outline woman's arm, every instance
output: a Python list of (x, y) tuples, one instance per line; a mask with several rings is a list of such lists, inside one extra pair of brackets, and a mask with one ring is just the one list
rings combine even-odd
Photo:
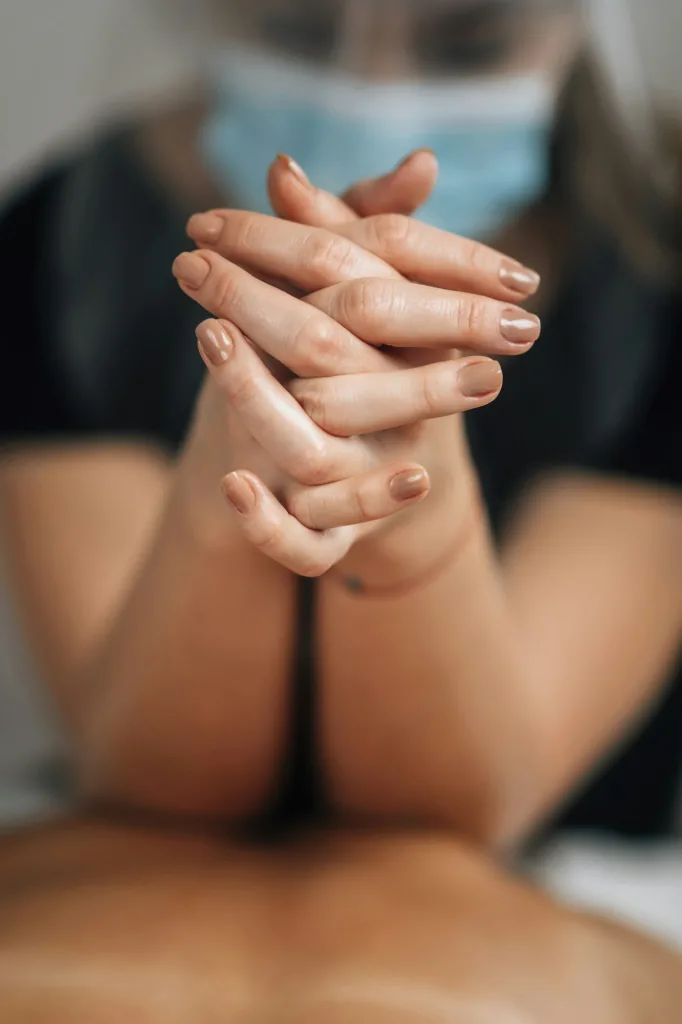
[(354, 814), (446, 823), (491, 843), (516, 839), (556, 803), (607, 748), (647, 709), (672, 665), (682, 630), (682, 503), (678, 497), (636, 484), (586, 477), (546, 480), (529, 495), (499, 558), (493, 547), (484, 518), (454, 521), (443, 508), (386, 542), (373, 538), (352, 552), (344, 572), (383, 582), (416, 573), (451, 549), (457, 529), (463, 531), (461, 548), (430, 582), (395, 597), (362, 597), (343, 587), (336, 572), (321, 580), (319, 606), (319, 653), (322, 682), (322, 731), (328, 780), (336, 805)]
[[(331, 792), (341, 809), (366, 815), (431, 820), (492, 840), (510, 839), (553, 803), (646, 702), (672, 659), (682, 621), (682, 595), (679, 582), (680, 511), (672, 501), (578, 485), (573, 509), (565, 492), (546, 487), (501, 562), (471, 508), (472, 472), (459, 419), (447, 413), (464, 407), (463, 374), (475, 364), (448, 360), (432, 350), (458, 348), (474, 353), (521, 355), (537, 338), (537, 320), (510, 305), (514, 288), (531, 294), (537, 278), (492, 251), (397, 216), (339, 223), (334, 234), (229, 211), (214, 211), (189, 223), (191, 236), (206, 248), (194, 256), (202, 280), (184, 290), (231, 326), (235, 359), (214, 373), (219, 386), (236, 395), (244, 422), (290, 479), (277, 500), (255, 480), (234, 475), (233, 485), (251, 499), (241, 523), (249, 539), (295, 571), (317, 576), (351, 552), (321, 586), (320, 611), (323, 739)], [(426, 466), (434, 484), (428, 501), (381, 529), (376, 521), (362, 542), (356, 525), (389, 513), (390, 501), (377, 509), (362, 486), (362, 470), (383, 461), (376, 480), (386, 498), (386, 461), (392, 451)], [(249, 351), (236, 327), (301, 377), (289, 387), (319, 431), (301, 423), (301, 411), (244, 363)], [(306, 304), (331, 319), (321, 320), (294, 300), (248, 278), (234, 263), (295, 284), (307, 293)], [(356, 490), (348, 508), (331, 496), (334, 481), (355, 476)], [(402, 597), (357, 598), (357, 583), (377, 589), (395, 585)], [(377, 344), (409, 351), (407, 358), (377, 365)], [(300, 358), (300, 338), (313, 343), (314, 362)], [(344, 573), (354, 585), (345, 593), (336, 581)], [(499, 391), (499, 380), (491, 392), (475, 394), (483, 404)], [(656, 608), (652, 629), (636, 633)], [(415, 281), (439, 282), (440, 288), (419, 286)], [(561, 544), (561, 561), (551, 558)]]
[(16, 590), (43, 672), (74, 738), (75, 754), (83, 769), (85, 785), (102, 797), (167, 812), (235, 816), (255, 811), (272, 788), (284, 741), (287, 694), (294, 634), (294, 579), (245, 543), (221, 506), (223, 528), (209, 536), (190, 513), (189, 486), (196, 486), (196, 460), (186, 454), (177, 468), (153, 451), (130, 446), (78, 445), (25, 451), (6, 457), (0, 471), (5, 546)]
[[(272, 787), (283, 751), (288, 687), (295, 635), (294, 578), (244, 539), (219, 495), (218, 483), (239, 449), (241, 465), (259, 470), (271, 479), (273, 466), (232, 420), (228, 425), (215, 393), (201, 403), (192, 442), (177, 467), (150, 449), (121, 445), (81, 445), (20, 451), (0, 462), (0, 483), (7, 555), (32, 642), (58, 704), (72, 729), (88, 785), (106, 796), (169, 811), (237, 815), (255, 810)], [(384, 180), (363, 185), (355, 199), (366, 209), (417, 206), (429, 193), (436, 173), (432, 156), (417, 154)], [(283, 157), (271, 168), (270, 185), (278, 209), (301, 203), (301, 189)], [(323, 224), (357, 217), (348, 205), (318, 192), (304, 212)], [(225, 451), (225, 437), (235, 434), (243, 442)], [(208, 516), (197, 516), (195, 506), (204, 503)]]
[[(458, 481), (450, 503), (424, 503), (403, 527), (364, 541), (320, 584), (319, 649), (323, 680), (322, 729), (329, 784), (339, 804), (347, 810), (375, 815), (414, 817), (452, 824), (489, 839), (516, 835), (556, 802), (654, 699), (674, 659), (682, 630), (682, 505), (680, 498), (656, 488), (589, 477), (547, 480), (530, 495), (500, 556), (493, 550), (484, 520), (460, 502), (474, 476), (463, 444), (452, 446)], [(489, 253), (472, 244), (467, 252), (441, 234), (422, 233), (415, 224), (372, 218), (358, 224), (356, 213), (281, 169), (272, 203), (283, 216), (308, 224), (332, 224), (413, 279), (469, 290), (494, 295), (494, 282), (467, 278), (467, 268), (493, 266)], [(392, 599), (362, 598), (338, 585), (342, 576), (395, 583)], [(363, 309), (337, 302), (333, 312), (362, 337), (375, 320), (368, 291)], [(537, 282), (525, 268), (501, 263), (500, 278), (529, 293)], [(386, 342), (393, 345), (401, 330), (388, 307), (381, 312)], [(425, 584), (398, 595), (401, 581), (414, 575)], [(431, 173), (423, 157), (410, 173)]]

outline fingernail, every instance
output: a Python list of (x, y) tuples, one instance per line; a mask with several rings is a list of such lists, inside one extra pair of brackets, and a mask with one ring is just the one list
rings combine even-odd
[(424, 494), (428, 490), (429, 482), (428, 475), (424, 469), (404, 471), (394, 476), (390, 482), (389, 487), (390, 494), (393, 499), (400, 502), (409, 500)]
[(219, 366), (225, 363), (230, 357), (233, 351), (234, 345), (232, 340), (223, 326), (216, 321), (211, 320), (204, 322), (197, 327), (196, 334), (200, 353), (207, 365)]
[(210, 265), (206, 260), (196, 253), (192, 252), (187, 252), (179, 255), (173, 265), (173, 272), (179, 282), (191, 289), (198, 289), (205, 281), (210, 271)]
[(502, 372), (500, 364), (491, 360), (466, 365), (460, 369), (458, 378), (461, 393), (466, 397), (473, 398), (483, 397), (499, 390), (502, 384)]
[(293, 158), (286, 154), (280, 153), (277, 158), (304, 186), (308, 187), (310, 186), (310, 182), (307, 176), (301, 167)]
[(223, 230), (225, 223), (224, 219), (213, 213), (200, 213), (192, 216), (187, 225), (187, 233), (194, 239), (201, 242), (209, 244), (215, 243), (219, 238)]
[(503, 312), (500, 322), (500, 331), (503, 338), (510, 343), (518, 345), (529, 345), (537, 340), (541, 332), (541, 322), (537, 316), (518, 309), (508, 309)]
[(238, 473), (230, 473), (222, 482), (222, 487), (224, 495), (240, 515), (247, 515), (253, 512), (256, 506), (256, 495), (254, 490), (249, 481)]
[(511, 290), (521, 294), (525, 297), (532, 295), (537, 291), (541, 281), (540, 275), (534, 271), (517, 263), (508, 262), (502, 265), (499, 272), (499, 277), (503, 284)]

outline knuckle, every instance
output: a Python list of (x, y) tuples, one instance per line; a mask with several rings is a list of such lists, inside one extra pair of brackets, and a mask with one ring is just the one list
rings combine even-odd
[(309, 447), (298, 459), (296, 469), (296, 478), (298, 482), (310, 487), (318, 486), (331, 481), (332, 467), (328, 456), (321, 446)]
[(352, 277), (356, 269), (357, 261), (356, 249), (351, 242), (341, 236), (319, 231), (311, 233), (304, 246), (304, 258), (310, 268), (323, 283), (329, 285)]
[(464, 265), (476, 270), (482, 270), (486, 271), (490, 269), (490, 250), (481, 243), (471, 239), (465, 238), (461, 238), (461, 260)]
[(329, 371), (333, 371), (338, 367), (341, 351), (339, 330), (335, 323), (322, 314), (310, 316), (298, 330), (292, 342), (292, 355), (296, 365), (295, 369), (300, 375), (313, 377), (326, 375)]
[(285, 546), (285, 538), (283, 530), (281, 526), (270, 521), (264, 529), (256, 536), (252, 538), (252, 543), (256, 548), (274, 559), (278, 559)]
[(214, 278), (213, 286), (216, 308), (222, 316), (230, 317), (239, 306), (241, 302), (242, 292), (238, 273), (234, 273), (231, 268), (225, 265), (217, 268), (213, 265), (211, 274)]
[(293, 382), (290, 388), (293, 395), (299, 404), (309, 417), (309, 418), (322, 427), (325, 416), (325, 404), (317, 384), (311, 382), (298, 380)]
[(380, 313), (390, 312), (393, 304), (394, 290), (391, 286), (391, 282), (378, 278), (362, 278), (345, 285), (340, 297), (342, 308), (341, 312), (348, 322), (354, 324), (371, 322)]
[(413, 228), (413, 224), (410, 218), (405, 215), (396, 213), (378, 215), (370, 220), (371, 226), (381, 247), (386, 249), (390, 252), (403, 248), (411, 239)]
[(376, 518), (376, 514), (372, 509), (372, 501), (367, 489), (362, 483), (354, 488), (354, 512), (357, 523), (361, 523), (368, 522)]
[(237, 374), (228, 372), (223, 379), (222, 386), (230, 405), (238, 411), (246, 409), (256, 399), (259, 388), (255, 379), (250, 375), (245, 373)]
[(309, 561), (307, 561), (298, 569), (299, 575), (309, 578), (318, 578), (326, 573), (332, 567), (333, 560), (329, 558), (322, 558), (317, 556)]
[(314, 512), (311, 499), (311, 488), (301, 487), (291, 491), (287, 497), (286, 504), (287, 509), (291, 515), (295, 517), (300, 523), (310, 528), (315, 528), (315, 521)]
[(351, 282), (345, 286), (340, 296), (341, 314), (348, 322), (355, 323), (366, 318), (373, 302), (370, 285), (367, 279), (362, 279)]
[(311, 420), (325, 433), (333, 437), (348, 438), (352, 432), (348, 426), (347, 412), (348, 404), (347, 394), (339, 383), (344, 378), (329, 378), (322, 381), (316, 381), (311, 389), (306, 388), (296, 389), (295, 395), (302, 408)]
[(458, 333), (463, 337), (471, 339), (479, 337), (484, 331), (485, 319), (485, 301), (477, 297), (467, 296), (458, 303), (456, 318)]
[(321, 394), (318, 392), (309, 396), (301, 402), (302, 407), (311, 420), (325, 432), (335, 436), (339, 433), (338, 429), (339, 425), (336, 421), (331, 410)]
[(423, 407), (428, 415), (435, 416), (439, 411), (440, 404), (439, 397), (439, 391), (434, 374), (427, 369), (421, 377), (421, 398)]
[(243, 211), (225, 211), (225, 225), (220, 239), (222, 247), (226, 250), (230, 250), (240, 254), (246, 251), (251, 251), (261, 243), (262, 229), (256, 215)]

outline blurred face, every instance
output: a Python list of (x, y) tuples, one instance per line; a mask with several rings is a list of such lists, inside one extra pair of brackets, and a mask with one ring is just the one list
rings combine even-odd
[(490, 238), (547, 189), (550, 145), (558, 95), (565, 75), (581, 44), (579, 0), (217, 0), (224, 44), (215, 61), (216, 100), (204, 136), (208, 162), (228, 194), (247, 209), (269, 210), (265, 179), (268, 164), (278, 151), (292, 154), (319, 187), (340, 194), (354, 181), (386, 173), (411, 151), (426, 146), (437, 154), (440, 172), (437, 186), (418, 216), (444, 229), (483, 240)]
[(289, 57), (320, 68), (340, 68), (369, 79), (444, 78), (479, 76), (537, 70), (560, 82), (580, 43), (580, 21), (575, 4), (567, 0), (251, 0), (247, 3), (219, 0), (220, 23), (231, 40), (244, 42), (277, 55)]

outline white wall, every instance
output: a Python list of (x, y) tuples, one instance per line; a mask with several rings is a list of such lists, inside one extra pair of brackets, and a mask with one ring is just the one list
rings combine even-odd
[(680, 108), (682, 104), (682, 61), (679, 56), (682, 45), (682, 0), (627, 0), (642, 44), (646, 67), (652, 83), (664, 103)]
[(206, 24), (204, 0), (0, 0), (0, 187), (22, 170), (23, 166), (52, 146), (67, 141), (106, 111), (142, 98), (162, 94), (185, 78), (196, 65), (199, 45)]

